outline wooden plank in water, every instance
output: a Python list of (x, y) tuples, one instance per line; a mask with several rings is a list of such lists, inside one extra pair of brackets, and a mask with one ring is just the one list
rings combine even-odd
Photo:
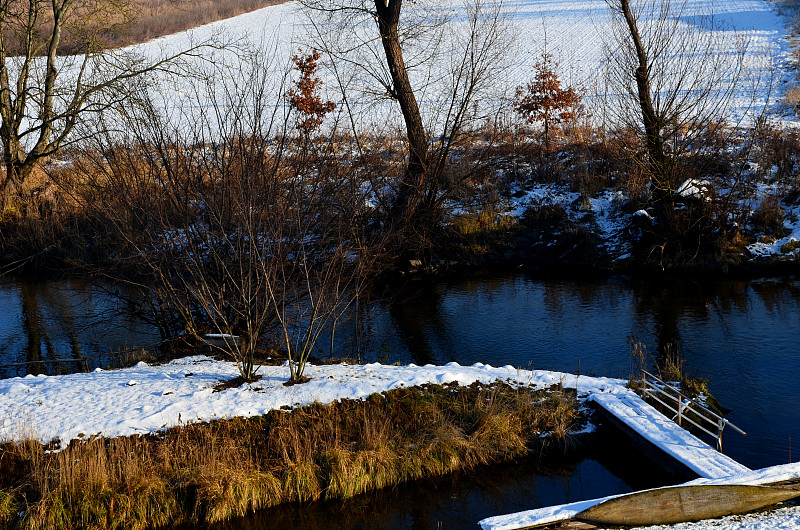
[(605, 501), (577, 514), (575, 519), (592, 523), (615, 525), (641, 525), (670, 524), (693, 521), (744, 513), (794, 498), (800, 497), (800, 491), (762, 486), (724, 485), (701, 485), (699, 486), (679, 486), (638, 492)]
[[(500, 528), (507, 530), (516, 529), (535, 528), (539, 529), (574, 530), (579, 527), (569, 526), (576, 523), (572, 518), (591, 507), (622, 495), (618, 495), (598, 499), (581, 501), (555, 506), (544, 507), (506, 515), (490, 517), (479, 522), (484, 530), (492, 530)], [(720, 479), (703, 479), (682, 485), (684, 486), (703, 485), (751, 485), (774, 486), (783, 488), (796, 489), (800, 486), (800, 462), (778, 465)], [(581, 530), (595, 526), (580, 526)]]

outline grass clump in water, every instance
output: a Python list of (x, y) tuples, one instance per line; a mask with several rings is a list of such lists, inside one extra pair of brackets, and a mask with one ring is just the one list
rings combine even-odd
[(418, 387), (395, 390), (360, 401), (345, 400), (327, 405), (316, 404), (291, 411), (276, 411), (259, 418), (224, 420), (173, 428), (156, 436), (120, 438), (75, 442), (59, 453), (47, 454), (37, 442), (6, 444), (0, 448), (0, 521), (10, 528), (144, 528), (170, 525), (212, 523), (284, 502), (344, 498), (409, 481), (517, 458), (542, 449), (542, 445), (563, 442), (579, 417), (574, 398), (559, 390), (537, 391), (500, 384), (459, 387), (452, 385)]

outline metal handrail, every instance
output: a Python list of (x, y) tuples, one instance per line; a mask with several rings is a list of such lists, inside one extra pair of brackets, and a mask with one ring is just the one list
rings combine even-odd
[[(677, 422), (681, 427), (684, 419), (700, 430), (716, 438), (718, 451), (722, 452), (722, 433), (725, 427), (729, 426), (746, 437), (747, 433), (720, 415), (709, 409), (699, 400), (690, 398), (682, 393), (679, 389), (643, 369), (643, 376), (641, 381), (643, 385), (642, 394), (650, 397), (672, 412), (676, 413), (672, 420)], [(685, 414), (690, 409), (698, 416), (700, 423), (706, 423), (716, 429), (716, 433), (712, 432), (711, 427), (707, 428)], [(675, 405), (668, 403), (661, 399), (659, 395), (675, 402)], [(650, 380), (656, 380), (657, 384)]]

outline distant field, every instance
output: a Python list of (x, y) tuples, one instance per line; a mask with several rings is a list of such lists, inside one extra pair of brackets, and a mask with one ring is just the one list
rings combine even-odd
[[(179, 32), (205, 24), (231, 17), (267, 6), (283, 3), (288, 0), (127, 0), (119, 10), (110, 16), (113, 20), (103, 20), (103, 26), (109, 22), (116, 25), (109, 30), (102, 31), (98, 38), (100, 44), (106, 47), (118, 47), (141, 43), (157, 37)], [(70, 31), (67, 27), (67, 32), (63, 37), (61, 53), (69, 54), (80, 52), (85, 40), (79, 32)]]
[[(528, 81), (545, 45), (559, 66), (561, 77), (566, 83), (583, 88), (587, 91), (586, 102), (591, 114), (599, 117), (615, 95), (604, 85), (607, 56), (606, 46), (611, 24), (611, 13), (605, 0), (503, 0), (502, 10), (507, 19), (507, 34), (514, 37), (514, 44), (499, 78), (486, 90), (478, 104), (489, 113), (498, 108), (514, 89)], [(741, 39), (749, 44), (746, 71), (734, 89), (730, 120), (739, 120), (767, 104), (770, 85), (760, 79), (774, 70), (776, 86), (789, 87), (789, 47), (785, 40), (787, 20), (779, 15), (775, 4), (766, 0), (696, 0), (687, 4), (686, 17), (714, 12), (729, 43)], [(291, 68), (291, 57), (300, 48), (308, 50), (315, 46), (317, 37), (308, 23), (308, 14), (295, 2), (287, 2), (256, 12), (246, 13), (188, 33), (175, 32), (161, 39), (136, 46), (138, 52), (150, 57), (177, 52), (218, 33), (233, 38), (239, 37), (264, 48), (266, 59), (261, 66), (271, 72), (267, 79), (274, 80), (275, 86), (264, 87), (267, 100), (280, 101), (280, 81)], [(337, 65), (340, 79), (348, 79), (349, 97), (357, 128), (372, 131), (387, 124), (403, 124), (397, 106), (385, 98), (374, 99), (373, 82), (355, 64), (374, 65), (375, 58), (381, 56), (380, 43), (372, 41), (369, 45), (351, 51), (347, 60)], [(450, 71), (451, 54), (440, 54), (430, 61), (415, 61), (409, 69), (412, 82), (418, 88), (417, 100), (432, 123), (442, 115), (441, 104), (450, 94), (449, 78), (440, 73)], [(214, 88), (222, 95), (236, 85), (245, 86), (253, 73), (252, 68), (243, 67), (237, 50), (209, 50), (205, 64), (215, 64)], [(191, 86), (193, 79), (172, 80), (159, 94), (158, 106), (167, 109), (200, 109), (212, 102), (190, 100), (195, 94), (205, 94), (205, 90)], [(337, 78), (329, 62), (323, 61), (319, 74), (327, 99), (339, 98)], [(408, 5), (407, 13), (442, 5), (456, 13), (463, 8), (464, 0), (416, 0)], [(469, 30), (466, 18), (453, 17), (444, 39), (462, 38)], [(409, 57), (422, 57), (424, 42), (411, 39), (404, 44)], [(371, 21), (365, 18), (364, 35), (374, 30)], [(192, 124), (197, 116), (185, 116), (185, 120)], [(457, 41), (453, 40), (448, 49), (456, 49)]]

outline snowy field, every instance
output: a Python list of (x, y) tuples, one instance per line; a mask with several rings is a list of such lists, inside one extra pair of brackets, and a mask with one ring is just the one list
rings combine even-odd
[[(204, 80), (192, 83), (187, 77), (160, 83), (162, 108), (190, 114), (209, 102), (208, 89), (222, 93), (223, 88), (253, 80), (253, 67), (241, 62), (241, 49), (258, 49), (262, 55), (254, 62), (270, 71), (268, 87), (273, 93), (269, 100), (280, 104), (278, 93), (292, 65), (290, 58), (300, 49), (323, 48), (323, 36), (328, 43), (338, 38), (338, 48), (352, 48), (363, 38), (374, 41), (374, 22), (367, 18), (346, 37), (323, 35), (329, 25), (319, 13), (314, 13), (292, 1), (154, 40), (131, 49), (150, 57), (174, 53), (211, 39), (237, 44), (227, 49), (202, 51), (213, 64), (192, 60), (215, 77), (210, 84)], [(499, 106), (532, 76), (533, 69), (545, 48), (559, 65), (559, 73), (564, 83), (585, 87), (589, 105), (597, 107), (600, 97), (609, 93), (604, 81), (608, 49), (615, 48), (610, 30), (611, 13), (604, 0), (511, 0), (500, 5), (506, 53), (492, 65), (495, 77), (480, 96), (485, 106)], [(785, 70), (789, 50), (784, 39), (788, 22), (779, 16), (773, 4), (765, 0), (688, 1), (681, 17), (683, 28), (693, 23), (692, 17), (713, 14), (718, 33), (725, 34), (726, 46), (740, 38), (747, 42), (749, 72), (738, 84), (736, 107), (740, 115), (748, 111), (754, 90), (753, 84), (758, 82), (756, 110), (764, 107), (769, 90), (773, 102), (787, 79)], [(379, 124), (394, 126), (401, 124), (396, 105), (375, 89), (375, 83), (366, 72), (382, 72), (382, 51), (373, 43), (350, 50), (345, 58), (365, 65), (348, 68), (347, 60), (338, 61), (334, 72), (330, 60), (324, 60), (322, 78), (331, 100), (341, 103), (342, 97), (336, 79), (347, 85), (349, 102), (362, 126), (372, 128)], [(453, 85), (448, 72), (460, 55), (445, 52), (430, 53), (430, 36), (405, 43), (405, 55), (423, 113), (430, 123), (435, 122), (442, 100)], [(458, 0), (420, 0), (405, 7), (408, 21), (428, 13), (448, 18), (447, 30), (435, 37), (442, 39), (441, 49), (458, 48), (468, 29), (468, 20), (463, 15), (465, 8)], [(776, 70), (775, 85), (771, 90), (764, 77), (773, 66)], [(498, 4), (485, 3), (489, 10)], [(731, 49), (723, 49), (720, 54), (729, 54)]]

